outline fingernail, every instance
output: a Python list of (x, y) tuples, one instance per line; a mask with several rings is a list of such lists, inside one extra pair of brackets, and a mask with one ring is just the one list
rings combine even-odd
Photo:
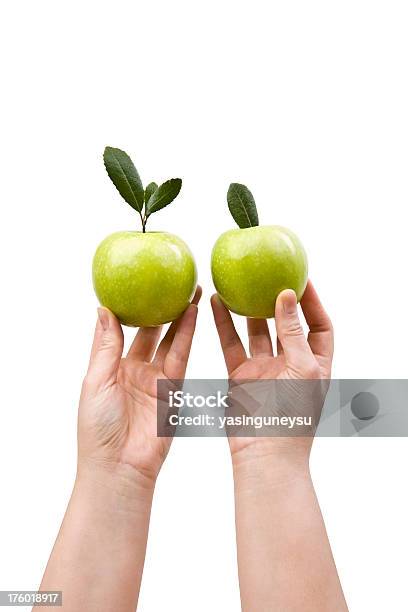
[(202, 296), (202, 290), (201, 286), (198, 285), (195, 293), (192, 300), (192, 303), (198, 305)]
[(98, 317), (104, 331), (106, 331), (109, 327), (109, 315), (105, 308), (99, 308), (97, 309), (98, 315)]
[(283, 305), (285, 313), (291, 315), (296, 313), (297, 311), (297, 298), (296, 293), (292, 290), (285, 290), (284, 294)]

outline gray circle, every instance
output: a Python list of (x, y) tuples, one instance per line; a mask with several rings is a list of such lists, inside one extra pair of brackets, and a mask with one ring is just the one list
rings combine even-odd
[(380, 409), (379, 399), (371, 392), (360, 392), (354, 396), (351, 402), (351, 411), (355, 417), (361, 420), (369, 420), (375, 417), (378, 413)]

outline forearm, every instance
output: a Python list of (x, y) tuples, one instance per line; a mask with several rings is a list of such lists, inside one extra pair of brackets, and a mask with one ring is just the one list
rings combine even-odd
[(133, 612), (136, 608), (143, 568), (147, 539), (153, 488), (149, 483), (136, 482), (131, 468), (125, 467), (120, 474), (86, 473), (78, 474), (69, 505), (45, 572), (41, 586), (42, 590), (61, 590), (63, 594), (63, 606), (66, 611), (98, 612), (102, 610), (109, 612)]
[(238, 560), (242, 606), (243, 612), (268, 612), (272, 610), (290, 612), (340, 612), (347, 609), (322, 518), (307, 465), (298, 465), (292, 469), (289, 463), (278, 467), (272, 455), (263, 460), (257, 459), (257, 463), (235, 462), (234, 468)]

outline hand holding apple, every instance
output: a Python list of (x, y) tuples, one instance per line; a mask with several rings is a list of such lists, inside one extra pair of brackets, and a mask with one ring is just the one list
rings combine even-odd
[(98, 317), (88, 371), (83, 384), (80, 404), (78, 425), (79, 461), (81, 471), (109, 471), (109, 468), (120, 476), (121, 471), (129, 473), (129, 479), (123, 478), (126, 483), (134, 478), (153, 484), (171, 443), (171, 438), (157, 437), (157, 379), (183, 380), (185, 374), (197, 318), (197, 306), (201, 296), (201, 288), (197, 287), (192, 302), (180, 317), (171, 324), (160, 342), (161, 329), (144, 327), (138, 330), (127, 354), (123, 354), (124, 342), (123, 331), (117, 319), (109, 310), (100, 307)]
[(101, 304), (112, 311), (122, 324), (130, 326), (157, 326), (177, 319), (188, 306), (194, 294), (197, 282), (197, 274), (194, 259), (188, 247), (178, 236), (165, 232), (146, 232), (146, 223), (151, 215), (171, 203), (181, 190), (182, 179), (172, 179), (159, 186), (155, 183), (151, 183), (144, 189), (134, 164), (126, 153), (118, 149), (107, 147), (104, 153), (105, 167), (111, 179), (126, 202), (139, 213), (143, 231), (123, 231), (114, 233), (105, 238), (97, 248), (93, 261), (93, 282), (95, 291)]
[[(295, 293), (291, 290), (284, 290), (277, 298), (275, 319), (277, 352), (274, 351), (268, 323), (265, 319), (248, 318), (247, 322), (249, 346), (248, 354), (236, 330), (230, 313), (216, 294), (211, 298), (213, 313), (228, 373), (228, 379), (234, 381), (279, 380), (285, 381), (302, 380), (317, 380), (316, 386), (305, 386), (294, 404), (301, 410), (311, 406), (321, 409), (329, 386), (322, 381), (330, 380), (333, 355), (333, 328), (329, 317), (324, 308), (312, 283), (308, 282), (300, 303), (308, 329), (307, 337), (304, 332), (299, 318)], [(292, 458), (298, 468), (300, 457), (305, 467), (313, 437), (308, 436), (277, 436), (257, 437), (233, 436), (229, 438), (230, 448), (239, 461), (259, 459), (265, 453), (265, 457), (275, 457), (275, 464), (281, 463), (291, 471)], [(283, 405), (275, 404), (273, 410), (281, 410), (285, 415), (291, 403), (287, 401), (295, 387), (289, 385), (286, 400)], [(308, 396), (309, 392), (313, 394), (311, 403)], [(321, 417), (319, 413), (314, 415), (315, 420)]]
[(307, 256), (301, 242), (293, 232), (281, 226), (259, 226), (258, 215), (254, 199), (250, 191), (243, 185), (232, 183), (227, 196), (229, 209), (240, 229), (233, 229), (226, 232), (219, 237), (213, 248), (211, 263), (213, 282), (221, 300), (232, 312), (252, 318), (267, 318), (274, 317), (276, 300), (280, 292), (286, 289), (294, 290), (299, 302), (305, 289), (308, 275)]

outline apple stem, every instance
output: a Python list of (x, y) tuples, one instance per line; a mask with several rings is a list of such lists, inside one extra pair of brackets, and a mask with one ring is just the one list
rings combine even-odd
[(144, 234), (146, 231), (146, 227), (147, 217), (142, 215), (141, 211), (140, 214), (139, 212), (142, 225), (142, 230)]

